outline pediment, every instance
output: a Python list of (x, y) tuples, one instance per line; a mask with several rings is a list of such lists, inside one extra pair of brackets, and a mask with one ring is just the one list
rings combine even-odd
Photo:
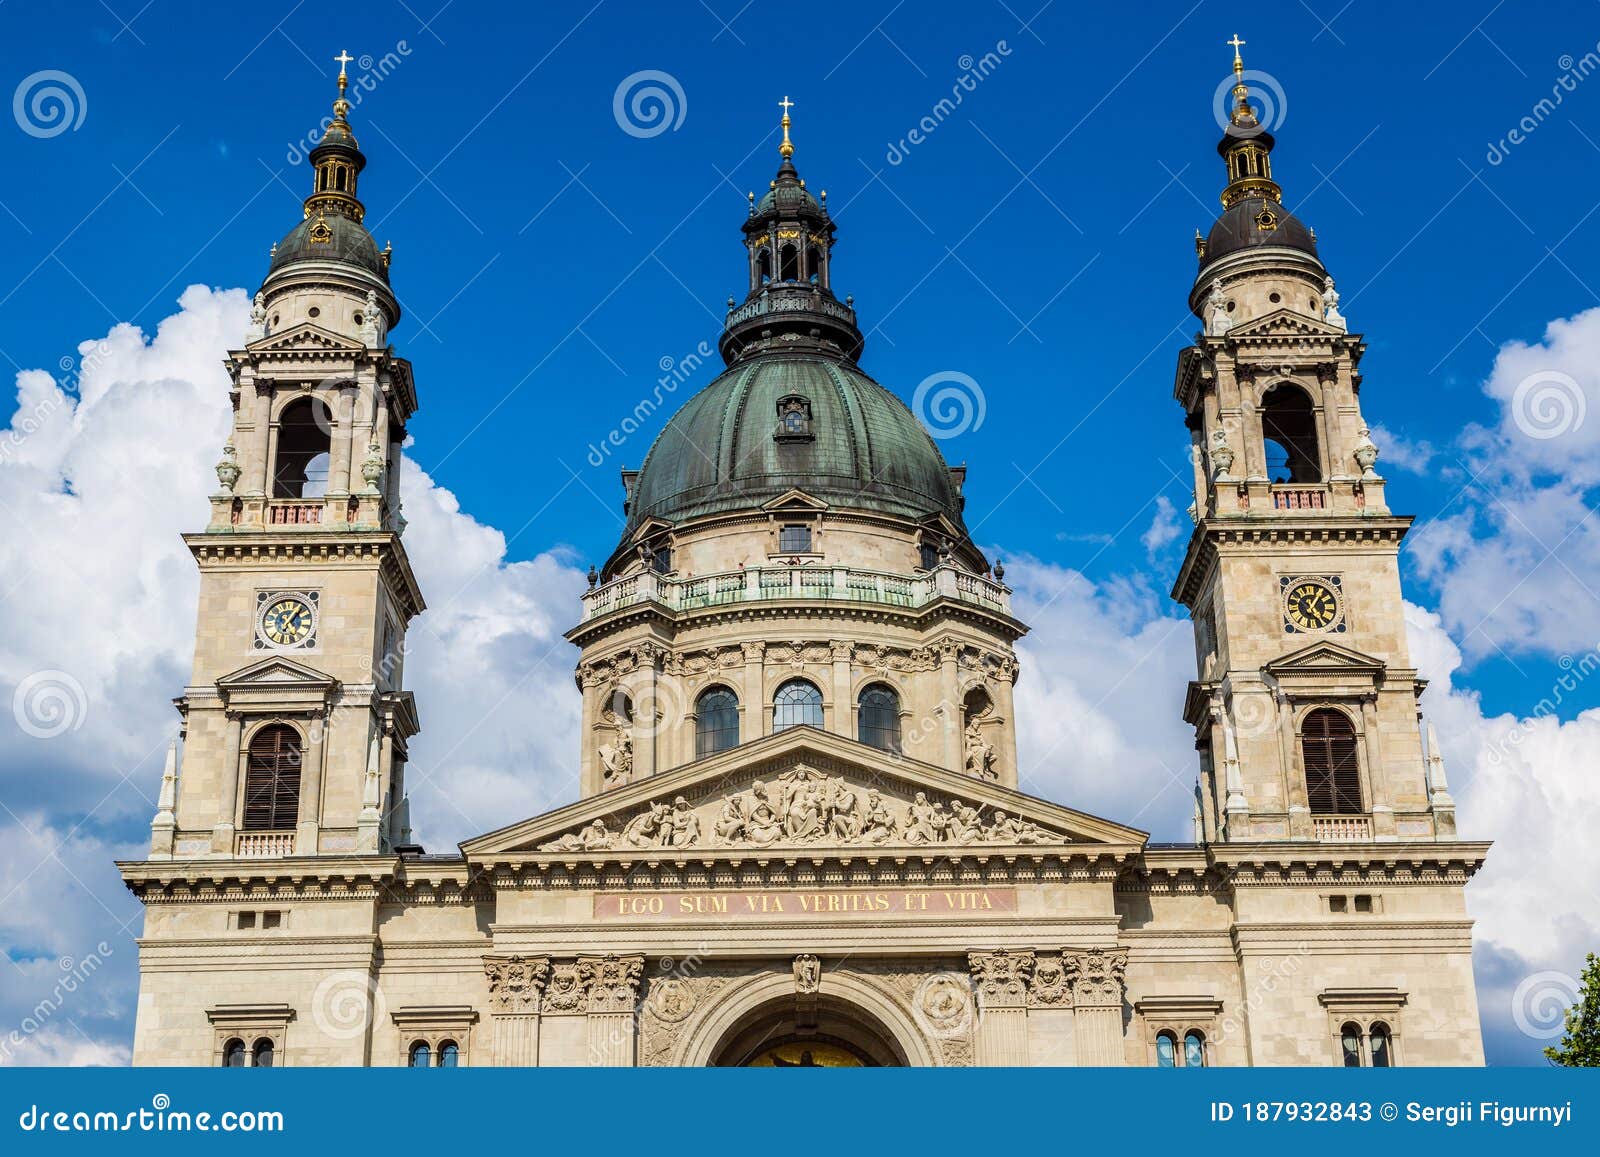
[(1232, 327), (1226, 333), (1229, 338), (1272, 337), (1282, 336), (1332, 338), (1347, 336), (1345, 331), (1321, 319), (1284, 307)]
[(1278, 677), (1297, 674), (1324, 674), (1332, 672), (1362, 672), (1375, 674), (1382, 673), (1387, 665), (1380, 659), (1326, 640), (1322, 640), (1270, 662), (1263, 669)]
[(219, 688), (229, 690), (266, 686), (303, 685), (332, 688), (337, 682), (333, 677), (280, 655), (275, 655), (221, 677), (216, 681)]
[(828, 509), (827, 503), (799, 488), (792, 488), (763, 504), (761, 509), (770, 512), (779, 512), (788, 510), (811, 511), (823, 511)]
[(251, 343), (246, 347), (253, 351), (330, 350), (357, 352), (367, 347), (360, 341), (328, 330), (309, 322), (302, 322)]
[(1142, 848), (1146, 833), (940, 767), (900, 757), (810, 727), (796, 727), (462, 843), (461, 852), (471, 860), (539, 854), (622, 857), (803, 852), (822, 854), (920, 849), (932, 853), (981, 848), (1081, 849), (1085, 845)]

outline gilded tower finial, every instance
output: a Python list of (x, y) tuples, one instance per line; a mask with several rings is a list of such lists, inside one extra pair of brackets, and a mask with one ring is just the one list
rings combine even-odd
[(347, 51), (342, 49), (341, 54), (333, 59), (341, 65), (338, 80), (339, 92), (342, 99), (348, 83), (346, 65), (355, 59), (349, 55)]
[(1240, 50), (1247, 42), (1243, 40), (1235, 33), (1231, 39), (1225, 43), (1234, 48), (1233, 70), (1236, 81), (1233, 90), (1235, 101), (1230, 120), (1237, 125), (1243, 119), (1254, 116), (1248, 101), (1248, 87), (1243, 79), (1244, 68)]
[(777, 104), (784, 110), (781, 122), (783, 133), (783, 140), (780, 146), (780, 154), (786, 160), (792, 157), (794, 148), (789, 136), (791, 121), (789, 109), (793, 107), (793, 102), (786, 96)]

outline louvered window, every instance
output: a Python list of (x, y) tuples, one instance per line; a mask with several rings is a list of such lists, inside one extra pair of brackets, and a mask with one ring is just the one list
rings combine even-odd
[(244, 830), (285, 830), (296, 825), (302, 759), (300, 736), (291, 726), (276, 724), (260, 730), (251, 741), (247, 764), (243, 820)]
[(1302, 750), (1309, 807), (1313, 814), (1358, 814), (1363, 811), (1360, 790), (1355, 731), (1350, 721), (1342, 712), (1329, 708), (1321, 708), (1308, 713), (1302, 729)]

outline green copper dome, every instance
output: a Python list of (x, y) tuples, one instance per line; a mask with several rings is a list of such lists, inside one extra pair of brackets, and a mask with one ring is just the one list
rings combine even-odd
[[(318, 260), (341, 262), (363, 268), (387, 283), (388, 272), (376, 243), (364, 226), (339, 213), (328, 213), (306, 219), (294, 227), (277, 245), (271, 261), (269, 273), (295, 261)], [(320, 222), (328, 228), (328, 238), (322, 241), (316, 240), (317, 234), (313, 232)]]
[(824, 357), (773, 353), (738, 362), (685, 403), (657, 438), (630, 491), (629, 526), (653, 516), (674, 523), (705, 515), (757, 508), (791, 489), (800, 489), (832, 506), (919, 520), (941, 512), (961, 527), (962, 497), (936, 444), (901, 400), (850, 364)]

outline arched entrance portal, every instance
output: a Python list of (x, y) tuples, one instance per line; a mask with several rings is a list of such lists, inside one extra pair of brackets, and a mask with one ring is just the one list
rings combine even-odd
[(849, 1067), (904, 1066), (907, 1062), (889, 1032), (863, 1009), (827, 997), (802, 1007), (793, 998), (771, 1001), (745, 1014), (719, 1041), (713, 1053), (712, 1065), (728, 1067)]

